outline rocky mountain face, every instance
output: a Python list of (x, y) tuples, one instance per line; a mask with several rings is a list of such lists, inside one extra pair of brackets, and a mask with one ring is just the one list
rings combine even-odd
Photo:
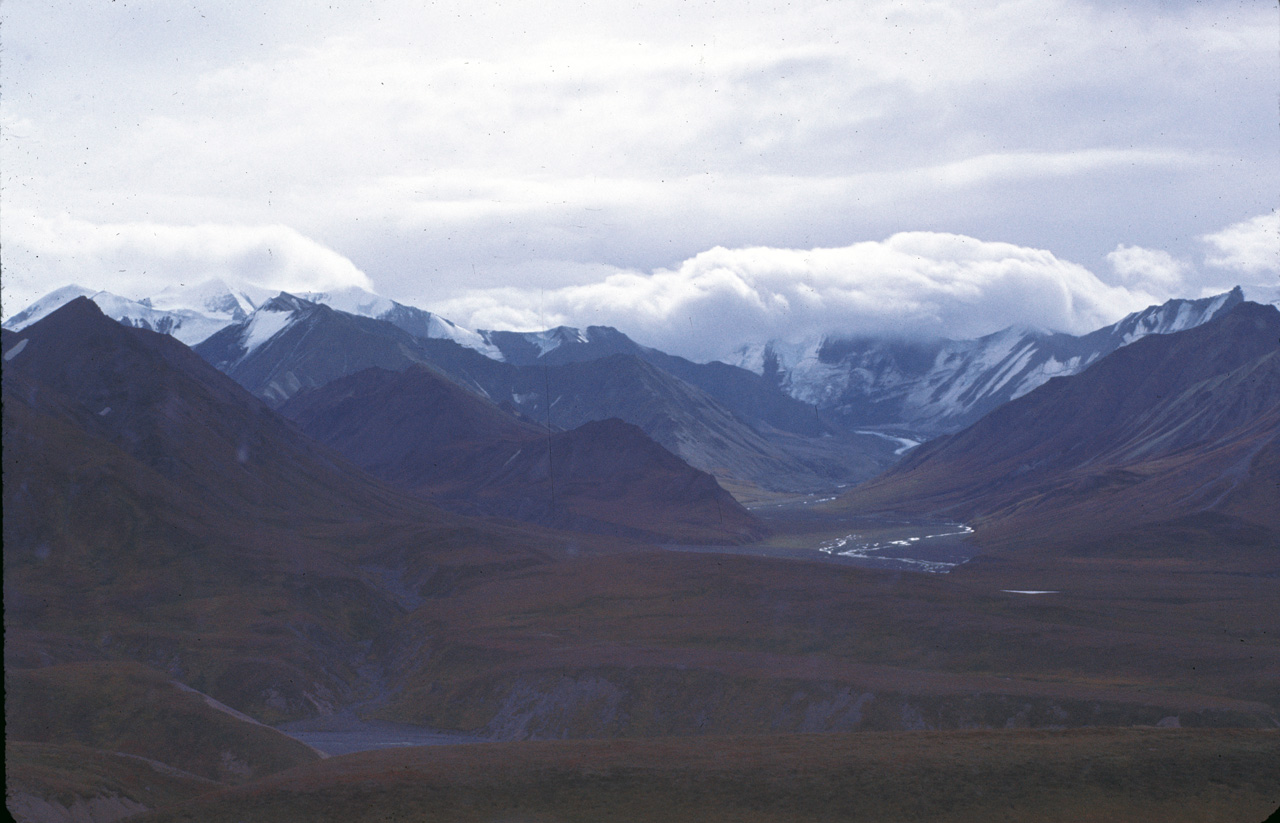
[[(640, 348), (613, 330), (593, 332), (604, 348), (580, 342), (575, 354), (540, 361), (507, 337), (496, 336), (508, 349), (501, 362), (449, 339), (416, 337), (388, 321), (351, 314), (284, 293), (264, 304), (244, 321), (225, 328), (194, 348), (200, 355), (267, 402), (277, 406), (306, 388), (318, 388), (338, 378), (371, 367), (400, 371), (414, 364), (428, 365), (507, 412), (557, 431), (576, 428), (587, 422), (617, 418), (640, 427), (650, 437), (694, 467), (733, 482), (774, 489), (816, 490), (872, 476), (893, 460), (891, 445), (874, 437), (824, 438), (821, 450), (811, 445), (824, 431), (811, 408), (787, 397), (754, 374), (721, 364), (701, 365)], [(710, 384), (719, 395), (730, 398), (737, 412), (694, 383)], [(627, 348), (630, 352), (594, 357), (611, 348)], [(691, 377), (688, 381), (672, 373), (675, 369)], [(577, 341), (577, 332), (560, 330)]]
[[(1243, 300), (1239, 289), (1213, 298), (1170, 301), (1083, 336), (1014, 329), (968, 341), (832, 338), (797, 346), (774, 344), (741, 351), (738, 364), (694, 362), (640, 345), (616, 329), (559, 327), (542, 332), (468, 331), (434, 314), (355, 288), (298, 296), (282, 293), (272, 297), (215, 282), (139, 303), (96, 292), (93, 299), (126, 324), (169, 332), (188, 342), (207, 334), (195, 347), (200, 355), (274, 407), (299, 393), (369, 367), (397, 370), (424, 363), (506, 411), (557, 431), (613, 416), (641, 427), (649, 436), (693, 466), (737, 487), (786, 491), (814, 491), (867, 480), (895, 462), (918, 441), (960, 429), (1055, 376), (1075, 374), (1138, 338), (1191, 328), (1223, 313)], [(52, 294), (5, 324), (15, 329), (83, 290), (73, 287)]]
[(1182, 332), (1149, 335), (1106, 356), (1078, 375), (1054, 379), (993, 411), (971, 427), (921, 446), (885, 475), (850, 494), (846, 504), (942, 512), (984, 524), (989, 541), (1106, 546), (1113, 550), (1190, 550), (1205, 543), (1280, 546), (1280, 510), (1275, 493), (1280, 486), (1280, 313), (1272, 306), (1240, 303), (1211, 321)]
[(342, 376), (372, 367), (397, 370), (425, 360), (415, 337), (391, 323), (340, 311), (282, 292), (240, 323), (228, 326), (193, 348), (198, 354), (254, 394), (277, 406), (304, 388), (316, 388)]
[(334, 381), (322, 388), (300, 393), (281, 407), (281, 413), (295, 420), (306, 433), (329, 445), (378, 477), (425, 495), (454, 510), (471, 514), (504, 516), (572, 529), (675, 542), (737, 543), (763, 534), (762, 526), (706, 473), (698, 471), (650, 439), (637, 427), (616, 419), (592, 420), (566, 431), (553, 432), (519, 419), (425, 366), (414, 365), (400, 372), (372, 368)]
[(1172, 333), (1194, 327), (1221, 315), (1244, 300), (1239, 288), (1219, 296), (1194, 300), (1173, 300), (1131, 315), (1116, 323), (1082, 336), (1011, 328), (974, 340), (896, 340), (879, 337), (826, 338), (796, 345), (776, 343), (741, 349), (735, 362), (774, 383), (790, 396), (817, 406), (829, 422), (842, 428), (880, 427), (934, 435), (963, 428), (1002, 404), (1022, 396), (1056, 376), (1075, 375), (1108, 354), (1147, 335)]
[(778, 390), (775, 384), (748, 370), (720, 362), (698, 363), (638, 344), (613, 327), (595, 326), (579, 329), (564, 326), (540, 332), (481, 331), (484, 338), (496, 348), (505, 362), (522, 366), (550, 366), (589, 362), (619, 355), (634, 356), (704, 391), (732, 413), (759, 428), (769, 428), (800, 435), (814, 437), (829, 433), (809, 403), (800, 401)]

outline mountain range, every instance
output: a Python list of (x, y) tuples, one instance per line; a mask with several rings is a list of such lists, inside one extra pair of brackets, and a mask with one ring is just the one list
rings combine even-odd
[(1244, 299), (1239, 289), (1211, 298), (1169, 301), (1082, 337), (1012, 328), (971, 341), (909, 341), (884, 338), (827, 338), (802, 345), (769, 344), (739, 351), (737, 364), (693, 362), (638, 344), (616, 329), (559, 327), (542, 332), (469, 331), (431, 313), (355, 288), (331, 292), (268, 295), (260, 289), (212, 281), (137, 302), (76, 287), (55, 291), (4, 323), (15, 331), (73, 296), (87, 295), (122, 323), (176, 334), (217, 367), (274, 406), (305, 388), (318, 388), (339, 377), (372, 367), (398, 371), (416, 362), (429, 365), (504, 409), (557, 431), (613, 416), (634, 424), (680, 458), (749, 496), (753, 490), (808, 492), (865, 481), (891, 465), (918, 441), (959, 429), (1056, 375), (1075, 374), (1110, 352), (1141, 337), (1193, 327), (1225, 312)]
[(1270, 556), (1280, 543), (1280, 310), (1242, 301), (1211, 321), (1177, 333), (1148, 335), (1104, 358), (1074, 377), (1052, 379), (1021, 397), (1004, 404), (967, 429), (929, 442), (877, 479), (849, 493), (841, 505), (863, 510), (877, 506), (938, 513), (978, 524), (990, 545), (1072, 546), (1074, 551), (1116, 553), (1215, 550), (1229, 544), (1255, 547)]
[(862, 435), (824, 438), (824, 449), (814, 454), (807, 441), (829, 434), (810, 407), (788, 397), (755, 374), (723, 364), (699, 364), (640, 347), (613, 329), (596, 329), (559, 355), (551, 348), (545, 363), (531, 362), (509, 335), (494, 337), (513, 352), (514, 363), (491, 358), (452, 339), (417, 337), (391, 322), (335, 310), (329, 306), (282, 293), (243, 320), (227, 326), (194, 347), (196, 352), (256, 395), (277, 406), (305, 389), (319, 389), (337, 378), (370, 368), (398, 371), (415, 364), (428, 365), (471, 392), (526, 421), (534, 421), (554, 432), (613, 417), (640, 427), (651, 438), (692, 465), (730, 483), (784, 489), (817, 490), (871, 476), (891, 462), (892, 448), (879, 438)]
[[(857, 732), (857, 738), (824, 738), (822, 763), (805, 766), (816, 792), (846, 798), (850, 810), (887, 791), (919, 820), (946, 806), (982, 766), (984, 798), (969, 792), (973, 820), (1008, 813), (1008, 797), (1105, 796), (1118, 817), (1174, 790), (1191, 815), (1270, 795), (1271, 733), (1280, 716), (1280, 610), (1274, 583), (1280, 539), (1280, 312), (1232, 296), (1167, 304), (1080, 339), (1031, 334), (963, 398), (968, 411), (915, 418), (934, 435), (921, 445), (888, 394), (875, 404), (890, 424), (789, 395), (781, 372), (685, 362), (599, 327), (531, 335), (453, 333), (435, 316), (353, 295), (244, 295), (219, 303), (216, 288), (203, 293), (227, 322), (195, 346), (145, 327), (187, 310), (135, 302), (117, 323), (100, 308), (122, 307), (101, 292), (48, 301), (2, 332), (6, 766), (10, 807), (31, 820), (119, 817), (165, 806), (173, 820), (379, 815), (391, 800), (445, 818), (460, 809), (523, 809), (535, 784), (567, 809), (625, 808), (631, 800), (590, 794), (622, 778), (597, 771), (600, 752), (627, 759), (626, 791), (677, 797), (697, 817), (707, 784), (752, 809), (759, 785), (785, 785), (814, 741), (778, 734)], [(943, 575), (858, 568), (818, 552), (818, 542), (938, 520), (969, 523), (976, 557)], [(390, 721), (492, 739), (569, 738), (536, 745), (501, 741), (429, 755), (399, 749), (330, 760), (263, 723), (301, 720), (356, 725)], [(738, 505), (752, 488), (823, 489), (827, 494), (890, 467), (832, 500), (788, 502), (783, 517)], [(884, 747), (876, 779), (849, 796), (847, 752)], [(897, 351), (898, 373), (941, 376), (927, 346), (918, 363)], [(1003, 391), (1019, 392), (966, 427), (943, 432)], [(471, 753), (488, 783), (458, 782), (456, 768)], [(974, 369), (1010, 343), (997, 335), (969, 362)], [(1122, 764), (1101, 784), (1092, 765), (1114, 754)], [(921, 780), (898, 786), (902, 762), (918, 764)], [(1076, 748), (1067, 766), (1045, 764), (1068, 743)], [(1076, 732), (1133, 734), (1103, 745)], [(1021, 391), (1049, 372), (1051, 360), (1069, 371)]]
[(846, 427), (870, 426), (931, 435), (962, 429), (1002, 404), (1022, 396), (1052, 378), (1079, 373), (1108, 354), (1143, 337), (1186, 330), (1226, 313), (1245, 299), (1238, 287), (1224, 294), (1196, 300), (1176, 299), (1129, 315), (1118, 322), (1082, 336), (1013, 327), (973, 340), (912, 340), (883, 337), (826, 337), (798, 344), (773, 343), (741, 348), (735, 358), (736, 364), (760, 374), (790, 396), (819, 407), (826, 418)]
[(588, 420), (569, 430), (554, 432), (516, 417), (422, 364), (415, 364), (398, 372), (374, 367), (338, 379), (318, 389), (300, 392), (279, 409), (307, 434), (332, 447), (378, 477), (431, 498), (449, 508), (471, 514), (509, 517), (584, 531), (601, 531), (645, 539), (688, 542), (733, 542), (761, 537), (763, 527), (709, 475), (693, 468), (648, 437), (641, 429), (618, 419)]

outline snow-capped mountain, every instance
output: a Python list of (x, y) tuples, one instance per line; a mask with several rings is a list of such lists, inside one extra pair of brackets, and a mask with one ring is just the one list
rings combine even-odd
[(824, 338), (798, 344), (771, 343), (741, 349), (732, 361), (771, 380), (796, 399), (815, 404), (835, 420), (854, 426), (900, 426), (931, 434), (961, 429), (1001, 404), (1024, 395), (1054, 377), (1077, 374), (1107, 354), (1147, 335), (1173, 333), (1198, 326), (1230, 310), (1245, 299), (1239, 287), (1223, 294), (1197, 300), (1173, 300), (1130, 315), (1115, 324), (1081, 336), (1030, 329), (1009, 328), (975, 340), (915, 341), (880, 338)]
[[(124, 324), (169, 334), (189, 346), (195, 346), (227, 326), (248, 321), (255, 312), (278, 295), (288, 294), (241, 282), (230, 284), (221, 279), (213, 279), (194, 285), (174, 284), (149, 297), (132, 299), (104, 291), (96, 291), (76, 285), (67, 286), (49, 293), (4, 322), (2, 327), (15, 331), (35, 322), (79, 296), (88, 296), (108, 316)], [(439, 315), (385, 298), (357, 287), (325, 292), (304, 292), (296, 296), (310, 303), (321, 304), (342, 312), (390, 322), (415, 337), (452, 340), (496, 360), (504, 360), (502, 352), (478, 333), (455, 324)], [(284, 322), (277, 311), (268, 310), (267, 316), (252, 323), (254, 340), (260, 342), (269, 329), (279, 330)]]
[(498, 358), (515, 365), (556, 365), (594, 360), (618, 354), (645, 355), (654, 351), (638, 344), (613, 327), (590, 326), (585, 329), (563, 326), (535, 332), (523, 332), (480, 330), (479, 335), (500, 354)]
[(357, 287), (349, 287), (344, 289), (325, 292), (304, 292), (297, 295), (303, 299), (354, 315), (387, 321), (416, 337), (432, 339), (450, 339), (466, 347), (474, 349), (494, 360), (504, 360), (502, 352), (488, 341), (482, 334), (462, 327), (434, 313), (385, 298)]
[(183, 284), (171, 284), (155, 294), (141, 301), (157, 309), (169, 311), (191, 311), (212, 316), (227, 316), (239, 322), (276, 294), (275, 291), (244, 282), (237, 282), (233, 285), (220, 278), (215, 278), (190, 286)]
[(189, 346), (197, 344), (224, 327), (245, 318), (255, 305), (244, 290), (232, 290), (220, 281), (210, 281), (192, 288), (171, 287), (151, 298), (135, 300), (104, 291), (95, 291), (76, 285), (60, 288), (41, 298), (3, 323), (4, 328), (17, 331), (41, 319), (77, 297), (85, 296), (92, 300), (105, 315), (123, 324), (168, 334)]

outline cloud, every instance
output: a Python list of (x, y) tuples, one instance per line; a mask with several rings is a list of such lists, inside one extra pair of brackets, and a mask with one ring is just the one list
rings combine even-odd
[(594, 283), (543, 291), (510, 287), (477, 290), (432, 306), (442, 314), (471, 327), (533, 329), (559, 324), (617, 326), (643, 343), (699, 360), (723, 356), (744, 343), (832, 334), (895, 334), (907, 336), (973, 337), (1016, 324), (1079, 332), (1091, 330), (1151, 303), (1151, 295), (1140, 290), (1106, 285), (1086, 269), (1043, 250), (943, 233), (913, 232), (839, 248), (791, 249), (761, 247), (732, 249), (717, 247), (688, 259), (677, 267), (650, 272), (620, 271)]
[(192, 284), (216, 277), (233, 282), (250, 282), (272, 290), (305, 291), (332, 290), (350, 286), (372, 289), (370, 279), (345, 257), (284, 225), (168, 225), (156, 223), (97, 224), (68, 217), (44, 218), (23, 210), (8, 210), (4, 216), (5, 255), (4, 310), (8, 315), (55, 286), (74, 282), (132, 297), (149, 296), (172, 284)]
[(52, 0), (6, 6), (5, 194), (45, 216), (65, 213), (97, 223), (286, 224), (350, 257), (384, 287), (418, 298), (409, 282), (416, 261), (456, 279), (497, 258), (515, 274), (519, 259), (651, 270), (717, 245), (811, 248), (917, 228), (1008, 239), (1090, 262), (1122, 242), (1173, 250), (1167, 238), (1191, 238), (1250, 209), (1274, 176), (1274, 12), (1250, 3), (1209, 10), (1190, 5), (980, 1), (975, 3), (821, 2), (707, 4), (670, 0), (636, 4), (550, 0), (535, 7), (490, 0), (378, 0), (313, 8), (296, 0), (174, 7), (152, 3), (81, 4)]
[(1116, 273), (1125, 284), (1165, 298), (1178, 294), (1187, 275), (1193, 271), (1190, 264), (1175, 257), (1166, 251), (1121, 244), (1105, 257)]
[[(1265, 273), (1280, 274), (1280, 211), (1274, 211), (1240, 222), (1200, 238), (1213, 249), (1206, 257), (1206, 264), (1249, 275), (1257, 275)], [(1262, 278), (1252, 278), (1261, 282)]]

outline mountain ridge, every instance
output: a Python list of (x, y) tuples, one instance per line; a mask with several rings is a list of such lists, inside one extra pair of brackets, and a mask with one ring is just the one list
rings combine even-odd
[(880, 337), (828, 337), (798, 345), (766, 344), (739, 350), (736, 363), (769, 379), (789, 395), (816, 405), (835, 425), (897, 427), (933, 435), (962, 429), (999, 405), (1022, 396), (1053, 377), (1077, 373), (1108, 354), (1149, 334), (1167, 334), (1196, 326), (1230, 310), (1245, 299), (1238, 286), (1227, 293), (1196, 300), (1175, 299), (1132, 314), (1113, 324), (1081, 336), (1011, 327), (974, 340), (911, 341)]
[[(1127, 541), (1155, 546), (1161, 538), (1137, 535), (1145, 527), (1198, 532), (1199, 536), (1181, 538), (1183, 545), (1203, 543), (1237, 528), (1240, 543), (1280, 543), (1280, 508), (1264, 501), (1280, 484), (1276, 455), (1280, 438), (1280, 313), (1273, 307), (1244, 302), (1209, 322), (1171, 335), (1149, 335), (1108, 355), (1078, 375), (1052, 379), (1021, 398), (1004, 404), (968, 428), (925, 444), (879, 478), (849, 493), (840, 505), (942, 511), (987, 524), (987, 539), (1015, 546), (1035, 540), (1045, 544), (1090, 542), (1112, 546)], [(1236, 528), (1222, 518), (1236, 518)]]

